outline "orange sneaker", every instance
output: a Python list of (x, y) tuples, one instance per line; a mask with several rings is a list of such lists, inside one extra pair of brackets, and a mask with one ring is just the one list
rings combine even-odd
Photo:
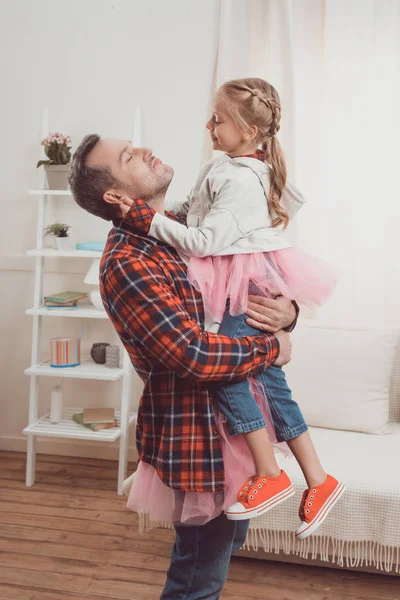
[(297, 529), (295, 534), (297, 540), (302, 540), (314, 533), (327, 517), (329, 513), (341, 497), (345, 490), (345, 486), (330, 475), (327, 475), (325, 482), (319, 485), (304, 491), (299, 510), (299, 516), (302, 522)]
[(286, 473), (282, 470), (280, 475), (275, 478), (264, 476), (254, 476), (249, 480), (246, 481), (238, 493), (238, 501), (234, 504), (226, 511), (226, 515), (229, 520), (241, 520), (250, 519), (261, 515), (280, 504), (287, 499), (294, 495), (295, 491)]

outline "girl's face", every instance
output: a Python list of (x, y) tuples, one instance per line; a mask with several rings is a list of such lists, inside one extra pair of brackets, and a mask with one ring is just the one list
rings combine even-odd
[(210, 133), (213, 145), (213, 149), (223, 151), (230, 155), (240, 153), (247, 142), (243, 133), (226, 110), (224, 103), (221, 99), (217, 97), (214, 102), (213, 110), (213, 114), (206, 126)]

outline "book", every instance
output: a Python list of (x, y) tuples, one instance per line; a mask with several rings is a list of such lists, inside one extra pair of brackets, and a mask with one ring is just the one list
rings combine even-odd
[(103, 252), (105, 247), (105, 242), (103, 241), (89, 241), (87, 242), (77, 243), (76, 245), (76, 249), (78, 250)]
[(114, 408), (85, 408), (83, 414), (83, 423), (86, 424), (98, 424), (110, 423), (114, 422), (115, 418), (115, 413)]
[(70, 302), (75, 302), (81, 299), (87, 298), (88, 294), (84, 292), (76, 292), (68, 291), (57, 294), (49, 295), (44, 297), (44, 301), (59, 304), (64, 304)]
[(111, 423), (84, 423), (83, 420), (83, 413), (77, 413), (72, 415), (73, 420), (78, 424), (86, 427), (92, 430), (93, 431), (99, 431), (110, 428), (119, 426), (115, 420)]
[(44, 304), (45, 306), (50, 307), (65, 308), (72, 307), (76, 307), (77, 305), (75, 301), (63, 303), (58, 303), (49, 301), (45, 301)]
[(61, 305), (63, 306), (57, 305), (53, 305), (51, 304), (45, 305), (48, 310), (58, 310), (62, 309), (65, 310), (72, 310), (77, 309), (77, 305), (76, 303), (71, 305), (70, 304), (66, 305)]

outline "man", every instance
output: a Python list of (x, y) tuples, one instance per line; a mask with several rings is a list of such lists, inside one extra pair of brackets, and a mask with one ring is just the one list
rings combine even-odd
[[(226, 485), (220, 439), (215, 424), (212, 401), (207, 386), (213, 383), (233, 383), (261, 373), (273, 363), (283, 365), (289, 361), (291, 349), (289, 335), (281, 329), (292, 329), (298, 312), (290, 301), (282, 297), (272, 300), (250, 296), (248, 313), (250, 325), (268, 333), (253, 337), (234, 339), (207, 331), (201, 295), (191, 286), (186, 276), (186, 265), (174, 249), (147, 236), (153, 215), (157, 212), (165, 214), (164, 199), (174, 171), (154, 156), (149, 148), (133, 148), (130, 142), (121, 140), (103, 140), (94, 134), (84, 139), (74, 155), (69, 180), (76, 202), (91, 213), (114, 222), (101, 262), (100, 283), (104, 306), (129, 355), (134, 366), (145, 385), (139, 408), (137, 427), (137, 447), (140, 460), (155, 468), (162, 482), (177, 493), (187, 492), (223, 494)], [(248, 521), (228, 521), (222, 512), (218, 517), (201, 526), (185, 526), (175, 523), (176, 537), (166, 584), (160, 599), (218, 599), (224, 584), (231, 555), (244, 543)], [(167, 212), (169, 218), (178, 218)]]

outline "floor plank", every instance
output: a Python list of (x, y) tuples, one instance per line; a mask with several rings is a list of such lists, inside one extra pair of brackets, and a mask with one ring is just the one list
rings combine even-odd
[[(24, 453), (0, 452), (0, 600), (157, 600), (163, 587), (175, 533), (165, 529), (155, 530), (144, 535), (138, 534), (137, 517), (126, 509), (126, 498), (117, 496), (116, 491), (117, 462), (113, 461), (42, 455), (38, 455), (36, 484), (30, 488), (25, 487), (25, 457)], [(220, 600), (339, 600), (400, 600), (400, 578), (376, 574), (234, 557), (231, 564), (227, 582)]]
[[(0, 564), (3, 564), (3, 558), (11, 553), (14, 555), (22, 555), (25, 563), (25, 555), (52, 557), (64, 559), (70, 559), (82, 561), (89, 561), (95, 564), (102, 564), (107, 563), (110, 559), (112, 551), (109, 548), (109, 543), (106, 550), (99, 548), (99, 544), (89, 548), (69, 543), (50, 543), (47, 538), (44, 540), (27, 541), (26, 539), (8, 539), (2, 536), (0, 539)], [(0, 534), (5, 535), (3, 529)]]
[(117, 598), (110, 596), (107, 597), (98, 595), (94, 596), (86, 592), (84, 596), (75, 593), (58, 591), (59, 590), (48, 591), (40, 588), (35, 590), (18, 586), (4, 584), (0, 584), (0, 596), (1, 600), (118, 600)]
[[(81, 481), (80, 485), (73, 488), (73, 497), (83, 497), (115, 499), (115, 488), (110, 487), (110, 489), (96, 489), (92, 487), (85, 487)], [(6, 479), (4, 472), (1, 479), (1, 486), (3, 490), (23, 491), (26, 495), (31, 493), (35, 493), (38, 489), (36, 485), (28, 488), (25, 484), (25, 476)], [(40, 491), (44, 493), (58, 495), (56, 494), (61, 494), (67, 497), (71, 497), (71, 486), (64, 483), (60, 483), (53, 478), (52, 482), (49, 484), (42, 482), (40, 484)], [(124, 510), (126, 505), (121, 505)]]

